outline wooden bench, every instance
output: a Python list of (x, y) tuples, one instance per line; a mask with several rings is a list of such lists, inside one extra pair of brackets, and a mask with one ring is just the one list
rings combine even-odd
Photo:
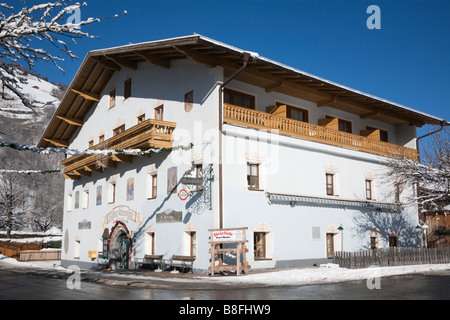
[(143, 259), (136, 259), (135, 261), (136, 267), (142, 267), (142, 268), (146, 266), (157, 266), (159, 269), (164, 270), (165, 266), (164, 264), (163, 255), (145, 255)]
[(193, 264), (196, 258), (195, 256), (189, 256), (173, 255), (172, 258), (169, 263), (170, 263), (169, 267), (177, 268), (181, 268), (182, 274), (186, 268), (188, 268), (192, 271), (190, 272), (193, 273)]

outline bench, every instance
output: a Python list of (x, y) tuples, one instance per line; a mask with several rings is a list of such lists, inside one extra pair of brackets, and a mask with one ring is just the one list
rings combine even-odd
[(193, 264), (196, 258), (195, 256), (189, 256), (173, 255), (172, 258), (169, 263), (170, 264), (169, 266), (175, 269), (176, 268), (181, 268), (182, 274), (186, 268), (188, 268), (192, 271), (190, 272), (193, 273)]
[(145, 255), (143, 259), (135, 259), (136, 268), (137, 267), (141, 266), (140, 267), (144, 268), (146, 266), (155, 266), (160, 269), (164, 271), (164, 264), (163, 255)]

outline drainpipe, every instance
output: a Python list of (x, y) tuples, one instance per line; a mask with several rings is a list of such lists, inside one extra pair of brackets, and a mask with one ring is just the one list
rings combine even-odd
[(419, 163), (420, 161), (420, 155), (419, 144), (419, 140), (431, 135), (432, 135), (439, 132), (443, 130), (444, 126), (448, 126), (450, 124), (445, 121), (441, 121), (440, 124), (441, 127), (438, 129), (434, 131), (421, 136), (417, 138), (416, 139), (416, 147), (418, 158)]
[(222, 229), (223, 227), (223, 181), (222, 177), (223, 177), (222, 163), (223, 151), (222, 149), (223, 141), (223, 90), (226, 85), (230, 82), (240, 73), (247, 67), (249, 58), (251, 53), (245, 52), (242, 55), (242, 59), (243, 63), (242, 67), (239, 69), (232, 75), (222, 84), (219, 87), (219, 161), (218, 165), (219, 185), (219, 228)]

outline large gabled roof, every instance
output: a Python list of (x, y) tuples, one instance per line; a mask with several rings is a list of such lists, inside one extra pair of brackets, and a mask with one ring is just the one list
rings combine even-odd
[[(163, 68), (170, 68), (171, 61), (181, 59), (189, 59), (194, 62), (211, 67), (221, 66), (224, 70), (225, 76), (229, 76), (241, 67), (243, 50), (200, 35), (194, 35), (129, 45), (101, 50), (92, 51), (88, 53), (48, 126), (42, 136), (38, 146), (45, 147), (54, 145), (67, 146), (70, 139), (78, 127), (83, 124), (83, 119), (88, 112), (99, 100), (101, 94), (115, 72), (123, 68), (137, 69), (138, 63), (146, 61)], [(332, 82), (260, 56), (252, 52), (247, 68), (235, 79), (265, 88), (266, 92), (276, 91), (314, 102), (319, 106), (328, 106), (357, 114), (362, 118), (371, 118), (393, 124), (409, 124), (420, 126), (427, 124), (449, 124), (442, 119)]]

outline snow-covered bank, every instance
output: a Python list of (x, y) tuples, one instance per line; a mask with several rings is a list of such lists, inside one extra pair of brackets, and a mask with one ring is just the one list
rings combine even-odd
[(66, 271), (66, 268), (62, 267), (60, 263), (60, 261), (44, 261), (22, 262), (15, 260), (17, 259), (12, 258), (2, 255), (0, 255), (0, 265), (7, 267), (22, 268), (34, 268), (44, 270), (51, 270)]

